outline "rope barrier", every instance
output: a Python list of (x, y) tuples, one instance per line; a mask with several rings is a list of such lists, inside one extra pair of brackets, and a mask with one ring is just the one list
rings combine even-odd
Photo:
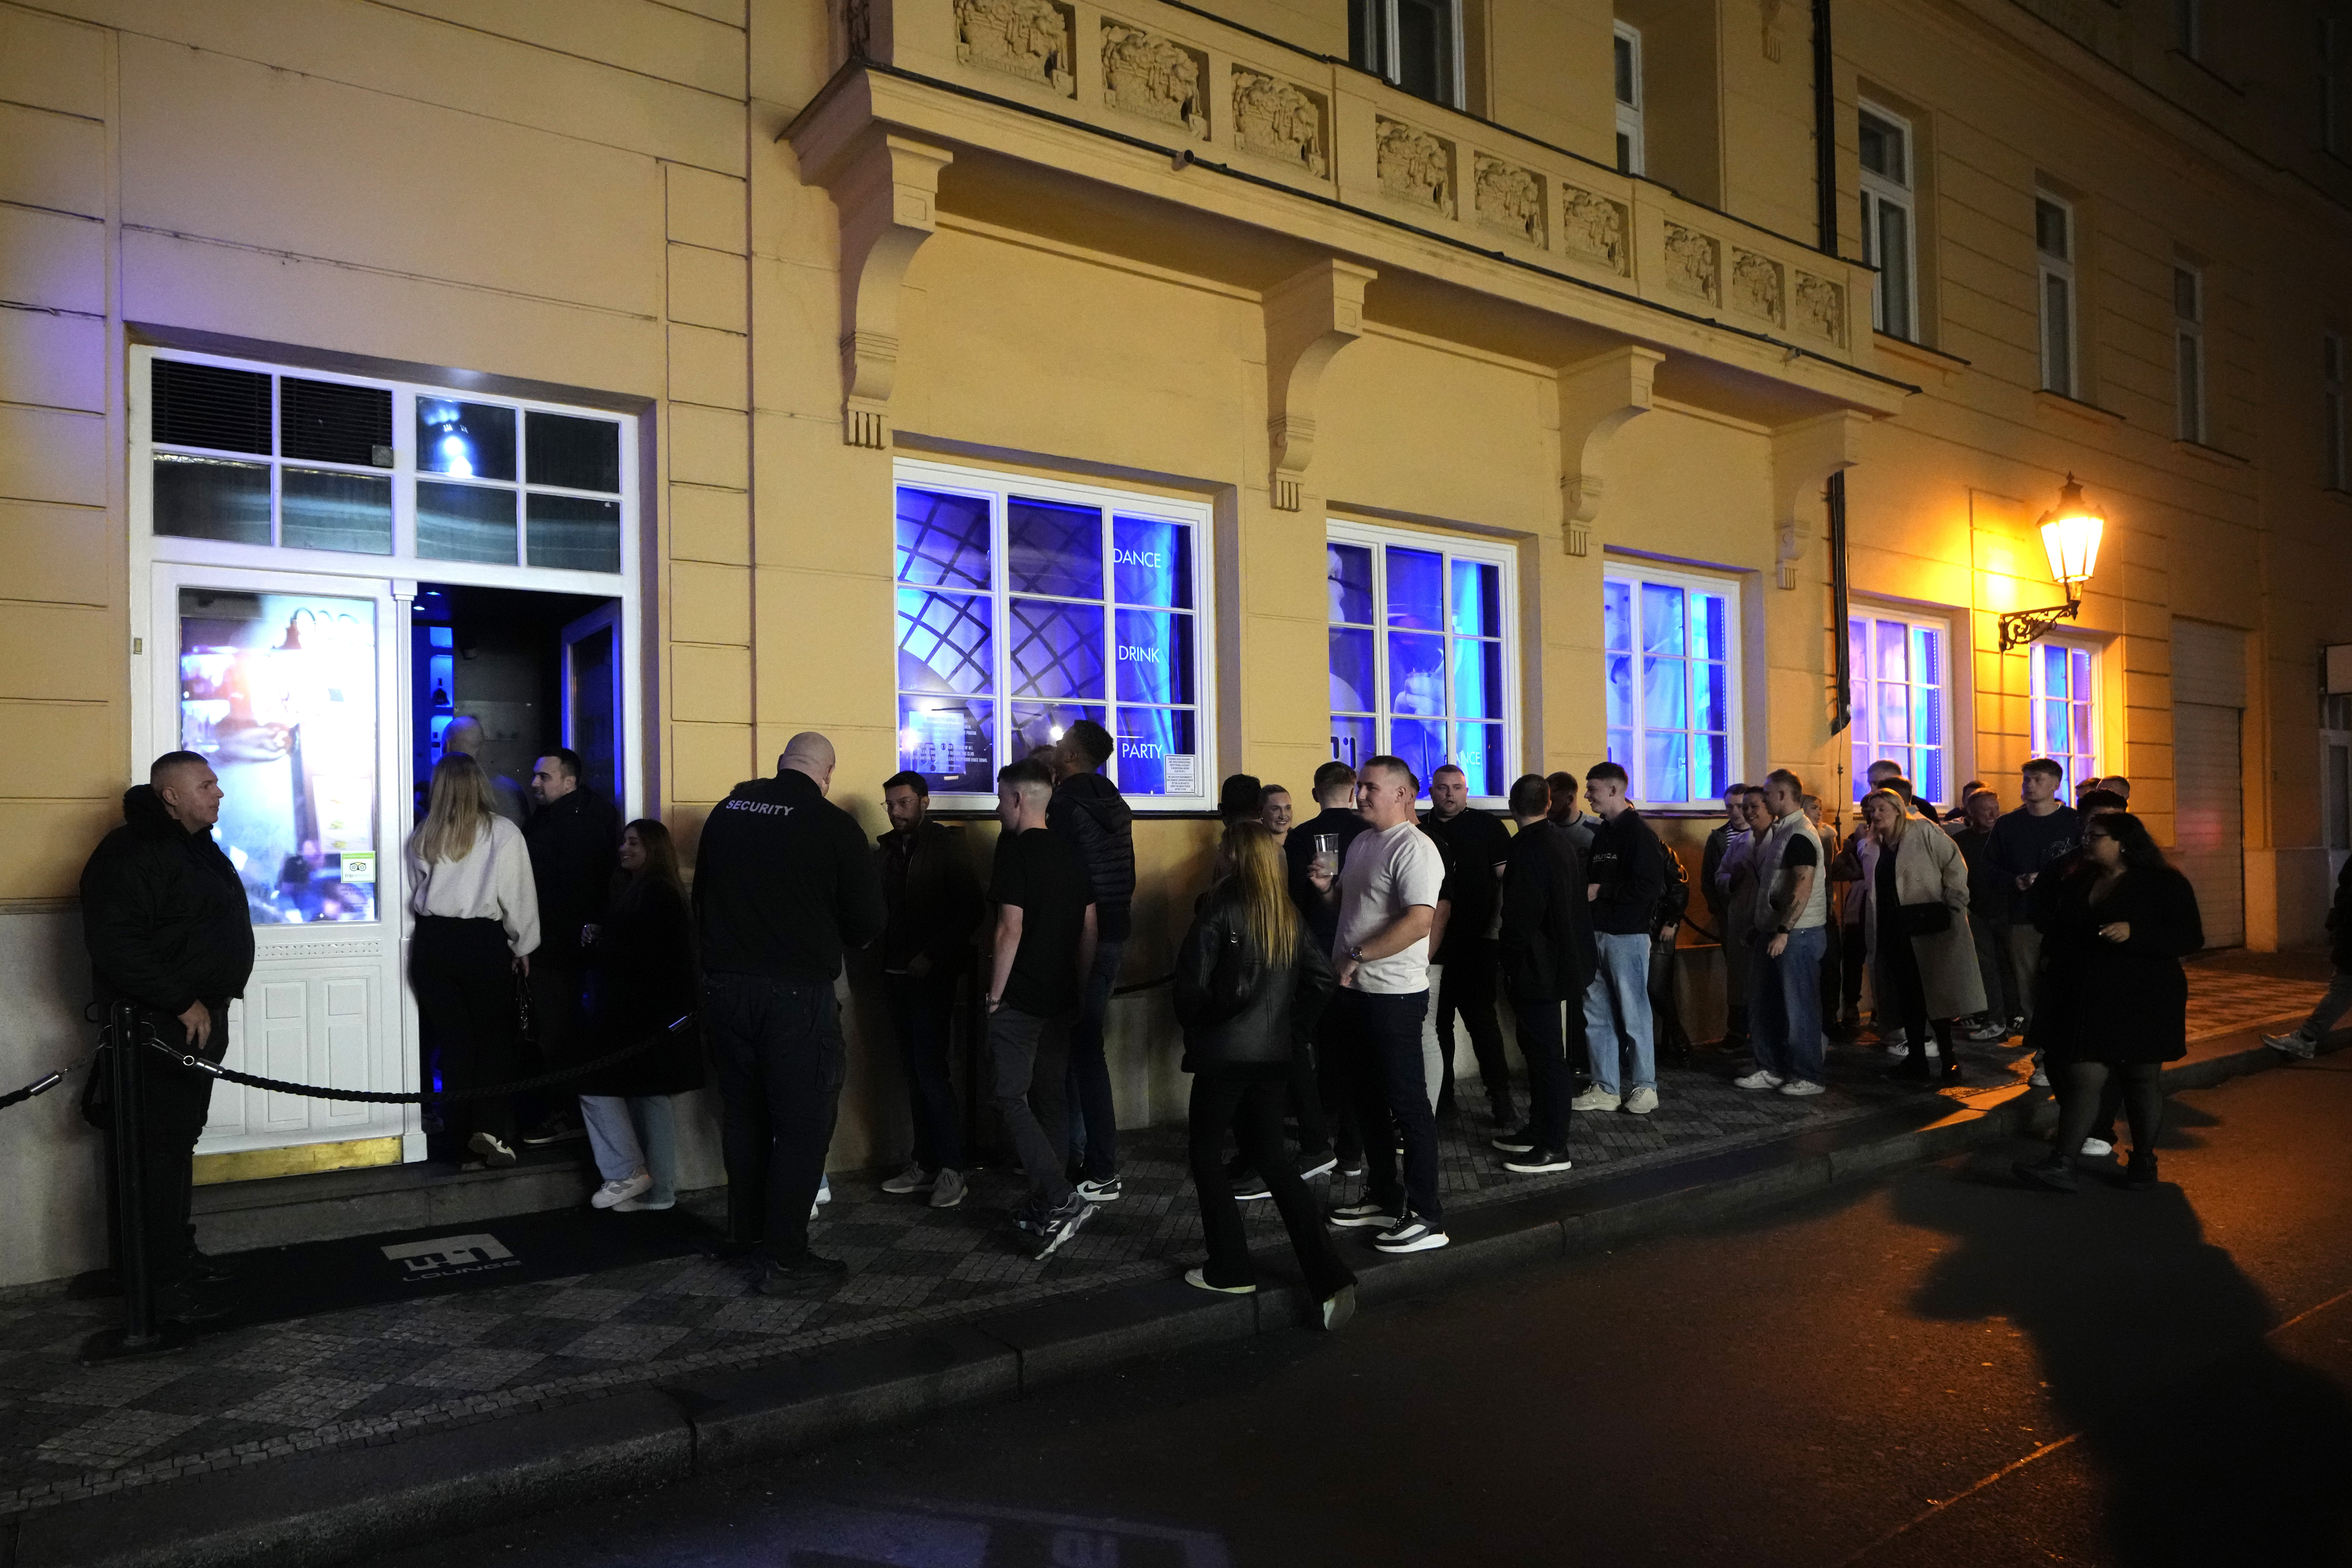
[(5, 1110), (49, 1091), (61, 1084), (72, 1074), (88, 1067), (97, 1055), (97, 1047), (77, 1059), (0, 1098), (0, 1110)]
[(443, 1104), (508, 1096), (582, 1078), (646, 1053), (688, 1030), (694, 1020), (689, 1014), (675, 1021), (663, 1031), (604, 1057), (512, 1083), (454, 1090), (398, 1092), (354, 1090), (297, 1083), (245, 1073), (166, 1044), (151, 1028), (142, 1041), (180, 1067), (243, 1086), (311, 1098), (342, 1101), (386, 1104)]

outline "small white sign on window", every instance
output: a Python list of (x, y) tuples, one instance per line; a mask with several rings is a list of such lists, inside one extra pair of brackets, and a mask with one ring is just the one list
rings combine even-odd
[(1170, 795), (1192, 795), (1199, 794), (1198, 755), (1188, 753), (1165, 753), (1162, 758), (1165, 793)]
[(358, 852), (345, 851), (341, 856), (341, 881), (348, 885), (373, 884), (376, 880), (376, 854), (373, 852)]

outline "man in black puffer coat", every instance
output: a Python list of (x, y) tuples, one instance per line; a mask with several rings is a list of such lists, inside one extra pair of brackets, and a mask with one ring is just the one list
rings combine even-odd
[[(136, 1007), (141, 1029), (152, 1028), (169, 1045), (219, 1061), (226, 1047), (229, 1001), (242, 994), (254, 965), (255, 947), (245, 889), (234, 867), (211, 837), (223, 795), (213, 768), (195, 752), (173, 752), (154, 762), (148, 783), (123, 795), (125, 822), (104, 837), (85, 866), (79, 891), (96, 999), (102, 1010), (126, 1000)], [(208, 1114), (213, 1079), (150, 1053), (145, 1057), (143, 1158), (146, 1248), (162, 1316), (190, 1322), (223, 1316), (227, 1304), (205, 1293), (189, 1226), (192, 1157)]]
[(1078, 720), (1070, 726), (1052, 758), (1057, 781), (1047, 807), (1047, 828), (1078, 852), (1096, 900), (1098, 947), (1081, 995), (1079, 1015), (1070, 1037), (1067, 1094), (1084, 1127), (1084, 1170), (1077, 1189), (1092, 1202), (1115, 1201), (1120, 1194), (1114, 1104), (1104, 1049), (1105, 1017), (1131, 928), (1130, 909), (1136, 884), (1130, 810), (1115, 784), (1099, 772), (1113, 754), (1109, 732), (1093, 721)]

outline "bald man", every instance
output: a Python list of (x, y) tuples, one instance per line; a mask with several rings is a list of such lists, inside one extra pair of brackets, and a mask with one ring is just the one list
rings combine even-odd
[(499, 814), (520, 827), (527, 825), (530, 812), (520, 784), (498, 771), (484, 754), (488, 742), (487, 731), (479, 720), (470, 715), (461, 715), (451, 721), (443, 731), (441, 748), (443, 756), (466, 753), (481, 764), (492, 788), (495, 806)]
[(835, 1122), (845, 1055), (834, 989), (845, 949), (863, 946), (880, 934), (887, 920), (882, 884), (866, 837), (854, 818), (824, 798), (835, 769), (835, 749), (825, 736), (811, 731), (791, 738), (773, 778), (743, 782), (709, 816), (698, 848), (693, 894), (705, 977), (703, 1021), (719, 1071), (729, 1203), (727, 1253), (758, 1257), (763, 1294), (787, 1294), (832, 1280), (846, 1265), (810, 1250), (808, 1226)]

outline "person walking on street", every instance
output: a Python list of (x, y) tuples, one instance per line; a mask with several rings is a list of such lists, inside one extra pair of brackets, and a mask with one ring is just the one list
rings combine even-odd
[(1089, 1202), (1114, 1201), (1122, 1192), (1118, 1165), (1117, 1114), (1105, 1051), (1107, 1015), (1131, 930), (1130, 908), (1136, 883), (1130, 810), (1118, 788), (1099, 772), (1112, 755), (1113, 742), (1102, 725), (1084, 719), (1073, 722), (1047, 761), (1058, 769), (1045, 824), (1076, 852), (1089, 879), (1097, 920), (1096, 941), (1068, 1045), (1066, 1100), (1075, 1115), (1070, 1133), (1083, 1139), (1083, 1168), (1076, 1184)]
[(1519, 1124), (1511, 1094), (1509, 1063), (1496, 1007), (1496, 927), (1499, 915), (1499, 876), (1511, 837), (1496, 816), (1469, 807), (1467, 778), (1461, 768), (1449, 763), (1436, 769), (1430, 781), (1432, 807), (1421, 826), (1449, 852), (1454, 869), (1448, 921), (1433, 961), (1439, 971), (1436, 996), (1436, 1037), (1441, 1054), (1441, 1107), (1452, 1103), (1455, 1019), (1458, 1016), (1469, 1037), (1496, 1131), (1513, 1130)]
[[(2010, 1021), (2014, 1034), (2028, 1031), (2036, 1002), (2041, 936), (2031, 916), (2031, 890), (2039, 874), (2074, 847), (2081, 832), (2078, 813), (2059, 799), (2064, 774), (2062, 764), (2043, 757), (2026, 762), (2021, 773), (2021, 806), (1997, 818), (1986, 852), (1994, 876), (2006, 888), (2010, 904), (2000, 929), (2000, 945), (2008, 963), (2009, 989), (2015, 1013)], [(2032, 1077), (2034, 1087), (2048, 1087), (2044, 1062), (2037, 1056)]]
[[(123, 823), (108, 833), (88, 858), (79, 884), (82, 921), (96, 1005), (108, 1015), (119, 1002), (133, 1005), (136, 1032), (216, 1063), (226, 1051), (229, 1004), (244, 994), (256, 957), (247, 898), (237, 871), (212, 836), (224, 795), (215, 773), (203, 754), (179, 750), (155, 759), (146, 782), (123, 795)], [(142, 1061), (144, 1121), (139, 1152), (144, 1184), (140, 1229), (160, 1317), (185, 1323), (216, 1321), (231, 1305), (215, 1291), (227, 1278), (194, 1247), (190, 1213), (194, 1149), (207, 1120), (214, 1079), (151, 1053)]]
[[(520, 830), (498, 814), (487, 775), (470, 754), (446, 755), (434, 772), (426, 817), (405, 845), (412, 913), (416, 917), (410, 945), (410, 973), (426, 1058), (436, 1063), (443, 1089), (456, 1091), (509, 1081), (516, 1072), (519, 1052), (516, 973), (528, 981), (531, 956), (541, 943), (540, 914), (527, 847)], [(511, 1100), (501, 1096), (444, 1103), (445, 1128), (478, 1159), (471, 1168), (510, 1166), (516, 1162), (514, 1112)]]
[(2352, 1007), (2352, 860), (2348, 860), (2337, 876), (2335, 895), (2325, 924), (2330, 934), (2330, 955), (2334, 972), (2324, 997), (2297, 1029), (2284, 1035), (2263, 1037), (2263, 1044), (2282, 1055), (2299, 1059), (2311, 1059), (2334, 1026)]
[(1586, 773), (1586, 795), (1601, 820), (1592, 836), (1587, 882), (1600, 965), (1583, 1000), (1592, 1083), (1573, 1103), (1576, 1110), (1651, 1113), (1658, 1106), (1651, 1006), (1647, 988), (1653, 918), (1664, 887), (1664, 849), (1654, 833), (1626, 799), (1627, 775), (1622, 765), (1605, 761)]
[[(1898, 1011), (1913, 1049), (1895, 1071), (1925, 1084), (1952, 1086), (1961, 1080), (1951, 1021), (1980, 1013), (1986, 1004), (1967, 914), (1970, 890), (1966, 862), (1948, 834), (1909, 813), (1901, 795), (1885, 789), (1872, 791), (1863, 802), (1865, 823), (1879, 846), (1866, 895), (1871, 960), (1890, 993), (1886, 1002)], [(1929, 1031), (1940, 1056), (1940, 1073), (1927, 1065)]]
[[(583, 930), (599, 917), (614, 893), (617, 846), (622, 830), (614, 805), (585, 785), (583, 759), (567, 747), (537, 758), (529, 788), (535, 808), (523, 827), (541, 916), (541, 944), (533, 955), (530, 984), (541, 1071), (562, 1068), (577, 1058), (583, 1013)], [(556, 1108), (524, 1131), (524, 1144), (541, 1146), (583, 1136), (569, 1094), (558, 1092)]]
[(880, 950), (884, 993), (906, 1077), (912, 1131), (912, 1155), (907, 1169), (881, 1183), (881, 1191), (894, 1194), (929, 1194), (929, 1206), (950, 1209), (961, 1204), (966, 1192), (961, 1127), (950, 1075), (951, 1030), (957, 982), (967, 969), (984, 903), (982, 890), (964, 855), (960, 834), (929, 818), (929, 784), (919, 773), (901, 772), (885, 782), (884, 805), (892, 827), (882, 836), (877, 851), (887, 912)]
[(1242, 1219), (1221, 1155), (1228, 1133), (1238, 1141), (1244, 1158), (1264, 1175), (1326, 1330), (1340, 1327), (1353, 1312), (1354, 1276), (1339, 1258), (1310, 1190), (1288, 1163), (1281, 1127), (1291, 1063), (1338, 984), (1327, 956), (1317, 948), (1288, 894), (1286, 867), (1270, 834), (1260, 821), (1239, 817), (1224, 829), (1223, 858), (1233, 869), (1209, 890), (1180, 949), (1173, 978), (1173, 1006), (1184, 1037), (1183, 1068), (1192, 1074), (1189, 1131), (1190, 1166), (1203, 1222), (1208, 1260), (1184, 1276), (1194, 1287), (1231, 1294), (1250, 1294), (1257, 1289)]
[(808, 1229), (835, 1122), (846, 1058), (835, 989), (845, 949), (863, 947), (881, 933), (886, 919), (880, 879), (856, 820), (825, 798), (836, 763), (834, 744), (820, 732), (803, 731), (788, 740), (773, 777), (740, 783), (708, 816), (698, 848), (692, 899), (704, 972), (703, 1022), (719, 1069), (729, 1211), (722, 1255), (756, 1255), (762, 1294), (784, 1295), (837, 1278), (847, 1265), (811, 1250)]
[(2161, 1065), (2186, 1055), (2188, 985), (2180, 960), (2204, 945), (2197, 898), (2186, 877), (2168, 864), (2141, 819), (2126, 812), (2109, 812), (2084, 825), (2084, 849), (2093, 873), (2067, 879), (2043, 937), (2047, 983), (2036, 1004), (2034, 1036), (2059, 1080), (2060, 1122), (2052, 1149), (2040, 1162), (2019, 1162), (2012, 1169), (2022, 1182), (2059, 1191), (2074, 1191), (2076, 1152), (2089, 1133), (2110, 1080), (2119, 1080), (2133, 1142), (2122, 1184), (2142, 1190), (2158, 1181), (2156, 1147), (2162, 1114)]
[(1336, 879), (1322, 864), (1309, 867), (1311, 886), (1339, 910), (1333, 960), (1341, 989), (1337, 1005), (1339, 1047), (1364, 1145), (1368, 1181), (1364, 1198), (1331, 1210), (1332, 1225), (1376, 1229), (1373, 1246), (1387, 1253), (1414, 1252), (1445, 1246), (1434, 1120), (1426, 1086), (1420, 1033), (1430, 1002), (1427, 981), (1429, 937), (1444, 879), (1444, 857), (1419, 826), (1413, 808), (1420, 784), (1402, 759), (1381, 754), (1365, 762), (1358, 778), (1359, 811), (1365, 822)]
[(697, 1010), (697, 990), (691, 919), (676, 848), (665, 826), (640, 818), (624, 828), (616, 859), (625, 880), (601, 920), (585, 928), (583, 952), (594, 981), (591, 1055), (606, 1055), (661, 1036), (660, 1045), (583, 1079), (577, 1089), (588, 1140), (604, 1183), (591, 1198), (592, 1206), (625, 1212), (673, 1207), (677, 1173), (674, 1097), (700, 1089), (705, 1081), (702, 1047), (698, 1032), (670, 1033), (672, 1026)]
[(1753, 1090), (1775, 1089), (1791, 1097), (1815, 1096), (1824, 1091), (1820, 974), (1821, 952), (1829, 934), (1826, 859), (1819, 836), (1802, 806), (1803, 784), (1793, 772), (1781, 768), (1768, 774), (1760, 795), (1771, 825), (1754, 839), (1750, 854), (1755, 887), (1750, 926), (1752, 942), (1750, 1016), (1756, 1070), (1734, 1080), (1737, 1087)]
[(1723, 952), (1727, 980), (1727, 1029), (1720, 1045), (1727, 1051), (1747, 1049), (1748, 1034), (1748, 976), (1750, 956), (1743, 942), (1735, 942), (1730, 928), (1732, 883), (1747, 858), (1752, 839), (1746, 818), (1747, 784), (1735, 782), (1721, 795), (1727, 820), (1711, 830), (1703, 846), (1700, 890)]
[(1529, 1075), (1530, 1117), (1527, 1126), (1496, 1135), (1492, 1144), (1506, 1154), (1505, 1168), (1519, 1174), (1567, 1170), (1573, 1089), (1568, 1039), (1563, 1031), (1563, 1004), (1570, 1004), (1569, 1027), (1582, 1030), (1581, 1000), (1599, 965), (1583, 862), (1572, 843), (1548, 821), (1549, 793), (1545, 779), (1530, 773), (1515, 782), (1509, 799), (1518, 830), (1507, 847), (1501, 899), (1499, 963)]
[(994, 1100), (1029, 1185), (1026, 1202), (1015, 1219), (1041, 1239), (1035, 1257), (1042, 1261), (1067, 1244), (1093, 1214), (1096, 1201), (1068, 1180), (1065, 1172), (1070, 1027), (1088, 977), (1096, 973), (1099, 911), (1087, 867), (1067, 840), (1045, 826), (1055, 785), (1044, 766), (1033, 758), (999, 772), (1000, 835), (988, 896), (997, 907), (990, 983), (985, 994)]

